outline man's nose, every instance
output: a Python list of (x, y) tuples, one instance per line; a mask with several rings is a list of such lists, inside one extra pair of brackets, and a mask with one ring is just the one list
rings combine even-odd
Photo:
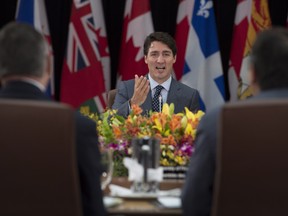
[(157, 62), (161, 63), (164, 62), (164, 59), (162, 55), (159, 55), (157, 59)]

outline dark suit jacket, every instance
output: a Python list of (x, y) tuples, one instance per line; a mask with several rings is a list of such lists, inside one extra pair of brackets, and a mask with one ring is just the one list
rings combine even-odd
[[(216, 144), (217, 138), (217, 129), (219, 122), (219, 118), (221, 110), (221, 106), (205, 114), (203, 118), (202, 118), (198, 127), (197, 132), (195, 143), (195, 151), (191, 158), (189, 167), (186, 179), (182, 191), (182, 203), (183, 215), (186, 216), (190, 215), (197, 216), (209, 216), (210, 214), (212, 202), (213, 186), (215, 171)], [(249, 99), (250, 100), (267, 99), (271, 99), (288, 98), (288, 89), (284, 90), (273, 90), (262, 92), (258, 95)], [(240, 101), (244, 103), (246, 101)]]
[[(168, 92), (167, 104), (174, 103), (175, 107), (175, 113), (184, 111), (185, 107), (194, 112), (199, 111), (199, 92), (195, 89), (191, 88), (188, 86), (173, 79), (172, 80), (170, 88)], [(119, 114), (126, 117), (129, 113), (129, 104), (128, 106), (129, 101), (132, 97), (134, 92), (134, 88), (135, 80), (131, 78), (131, 80), (124, 81), (120, 83), (115, 99), (114, 103), (112, 107), (113, 109), (117, 109)], [(152, 108), (152, 95), (151, 88), (145, 101), (141, 106), (144, 114), (147, 114)]]
[[(79, 113), (75, 111), (76, 127), (76, 147), (78, 168), (81, 191), (82, 199), (83, 215), (86, 216), (107, 215), (103, 204), (102, 195), (102, 191), (100, 185), (101, 166), (100, 161), (100, 154), (98, 146), (98, 138), (96, 132), (96, 126), (94, 122), (84, 117)], [(0, 94), (0, 98), (22, 99), (41, 100), (50, 100), (36, 87), (28, 83), (19, 81), (10, 81), (6, 86), (1, 89)]]

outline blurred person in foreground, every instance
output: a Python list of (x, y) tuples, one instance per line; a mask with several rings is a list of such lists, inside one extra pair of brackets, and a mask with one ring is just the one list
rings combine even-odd
[[(213, 184), (215, 172), (215, 166), (217, 130), (221, 108), (220, 107), (208, 113), (202, 118), (197, 131), (195, 146), (195, 151), (191, 158), (186, 180), (182, 192), (182, 203), (183, 215), (204, 216), (210, 215), (212, 203), (213, 189)], [(252, 48), (251, 57), (251, 62), (249, 74), (250, 84), (254, 92), (254, 96), (247, 100), (288, 98), (288, 29), (279, 27), (277, 28), (272, 28), (259, 33)], [(245, 103), (245, 101), (241, 101), (240, 103)]]
[[(172, 77), (173, 65), (176, 61), (177, 48), (175, 41), (168, 33), (162, 32), (154, 32), (147, 36), (144, 43), (144, 59), (149, 71), (146, 76), (141, 76), (135, 75), (135, 78), (127, 81), (122, 81), (119, 85), (115, 100), (112, 108), (117, 109), (119, 114), (125, 117), (129, 114), (130, 109), (133, 104), (139, 105), (143, 109), (143, 114), (147, 114), (150, 110), (161, 112), (163, 103), (174, 103), (175, 107), (175, 113), (182, 112), (186, 106), (190, 111), (197, 112), (199, 109), (199, 92), (195, 89), (191, 88), (184, 84), (177, 81)], [(136, 70), (134, 74), (138, 74)]]
[[(48, 47), (45, 40), (40, 33), (36, 31), (33, 27), (27, 24), (12, 22), (3, 27), (0, 32), (0, 77), (2, 84), (2, 88), (0, 91), (0, 98), (39, 100), (46, 101), (50, 99), (45, 95), (46, 88), (49, 82), (50, 74), (50, 57), (48, 53)], [(101, 169), (100, 154), (98, 147), (98, 138), (96, 132), (96, 126), (94, 122), (82, 116), (77, 112), (75, 112), (76, 130), (76, 152), (80, 186), (81, 192), (82, 207), (84, 216), (94, 216), (107, 215), (103, 203), (100, 182)]]

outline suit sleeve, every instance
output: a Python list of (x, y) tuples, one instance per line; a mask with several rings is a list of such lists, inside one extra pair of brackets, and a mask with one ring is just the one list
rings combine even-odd
[(76, 125), (77, 139), (77, 151), (78, 167), (80, 179), (80, 183), (82, 199), (83, 216), (98, 216), (106, 215), (106, 211), (103, 202), (103, 194), (102, 194), (100, 178), (101, 174), (101, 162), (97, 132), (96, 131), (96, 124), (88, 118), (84, 117), (77, 113), (77, 121)]
[(112, 109), (116, 109), (118, 114), (124, 117), (127, 117), (129, 113), (129, 102), (130, 98), (128, 93), (128, 89), (126, 85), (125, 86), (125, 82), (121, 82), (118, 87), (117, 92), (114, 103), (112, 106)]
[(215, 172), (215, 156), (216, 134), (217, 127), (216, 126), (216, 117), (213, 113), (212, 116), (204, 116), (201, 121), (198, 128), (195, 143), (195, 151), (192, 156), (190, 162), (185, 183), (183, 187), (182, 194), (182, 202), (183, 216), (190, 215), (206, 216), (210, 215), (212, 199), (213, 185), (214, 178)]
[(200, 96), (198, 90), (194, 89), (194, 90), (191, 97), (191, 101), (189, 109), (193, 112), (198, 112), (196, 111), (200, 110), (200, 102), (199, 104)]

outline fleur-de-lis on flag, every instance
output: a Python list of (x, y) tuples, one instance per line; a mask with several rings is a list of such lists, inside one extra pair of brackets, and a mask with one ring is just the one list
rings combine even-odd
[(208, 18), (210, 14), (209, 12), (209, 8), (210, 10), (213, 6), (213, 4), (212, 0), (207, 0), (209, 1), (203, 0), (201, 0), (200, 3), (200, 7), (198, 12), (197, 13), (198, 16), (203, 16), (204, 18)]

